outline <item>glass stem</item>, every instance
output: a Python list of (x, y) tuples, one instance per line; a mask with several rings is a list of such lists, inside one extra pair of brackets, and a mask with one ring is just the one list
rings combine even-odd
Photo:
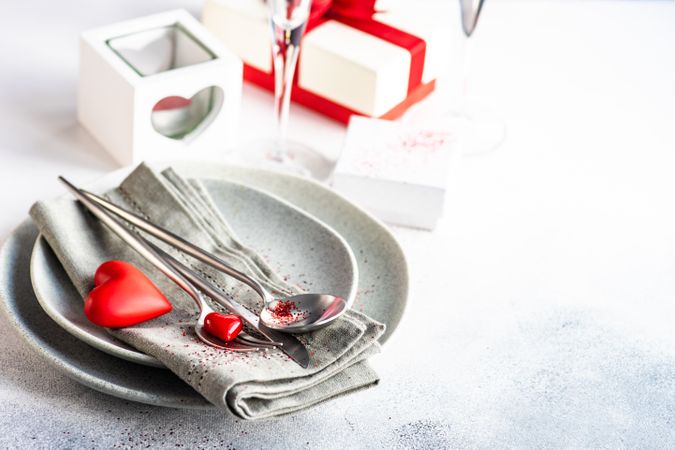
[(468, 97), (469, 97), (471, 91), (470, 78), (472, 68), (471, 65), (471, 39), (463, 36), (462, 48), (461, 49), (462, 53), (461, 57), (462, 61), (461, 68), (462, 66), (462, 88), (460, 100), (460, 112), (464, 117), (468, 119), (469, 113)]
[(273, 47), (273, 53), (275, 84), (275, 117), (276, 123), (277, 143), (273, 151), (272, 158), (281, 161), (287, 158), (286, 149), (286, 144), (288, 121), (292, 86), (299, 53), (299, 46), (287, 43), (289, 36), (284, 36), (284, 41), (276, 43)]

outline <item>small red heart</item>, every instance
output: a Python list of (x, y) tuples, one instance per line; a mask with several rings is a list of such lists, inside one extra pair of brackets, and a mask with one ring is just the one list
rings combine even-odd
[(205, 317), (204, 328), (208, 333), (213, 335), (226, 342), (228, 342), (236, 338), (242, 329), (242, 322), (239, 316), (231, 314), (225, 314), (217, 312), (212, 312)]
[(84, 308), (85, 314), (89, 320), (97, 325), (110, 328), (118, 328), (130, 326), (155, 318), (172, 310), (172, 305), (155, 285), (139, 269), (128, 263), (121, 261), (107, 261), (98, 267), (95, 273), (94, 280), (95, 287), (89, 294), (85, 301)]

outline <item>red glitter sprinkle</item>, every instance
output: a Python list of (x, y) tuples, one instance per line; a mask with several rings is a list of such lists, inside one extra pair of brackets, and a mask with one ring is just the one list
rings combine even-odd
[(271, 316), (277, 321), (283, 323), (290, 323), (304, 318), (308, 316), (308, 312), (299, 310), (297, 304), (293, 301), (289, 301), (278, 300), (271, 309), (270, 312)]
[(289, 318), (293, 316), (293, 312), (297, 306), (295, 302), (291, 301), (277, 301), (272, 312), (275, 317), (281, 319), (285, 318)]

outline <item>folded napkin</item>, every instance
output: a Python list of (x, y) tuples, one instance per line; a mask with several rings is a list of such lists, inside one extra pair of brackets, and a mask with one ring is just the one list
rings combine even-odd
[[(212, 403), (244, 419), (261, 419), (298, 411), (323, 401), (376, 384), (379, 378), (365, 360), (379, 350), (378, 337), (385, 331), (383, 325), (356, 311), (350, 311), (329, 327), (299, 336), (308, 349), (311, 359), (308, 369), (302, 368), (277, 349), (265, 352), (241, 353), (224, 351), (207, 346), (197, 339), (192, 326), (196, 317), (196, 306), (191, 298), (129, 247), (72, 198), (64, 198), (36, 203), (31, 210), (31, 216), (62, 264), (83, 299), (93, 287), (93, 274), (100, 264), (113, 258), (134, 264), (153, 280), (175, 307), (171, 313), (136, 326), (109, 331), (112, 335), (145, 353), (155, 357)], [(239, 241), (215, 205), (201, 181), (183, 178), (171, 169), (157, 173), (144, 164), (138, 167), (115, 189), (105, 194), (109, 200), (171, 230), (255, 278), (270, 290), (291, 293), (302, 292), (297, 286), (290, 285), (274, 272), (262, 257)], [(260, 299), (244, 285), (158, 241), (152, 241), (175, 257), (204, 275), (219, 288), (255, 312), (262, 306)], [(209, 189), (217, 189), (222, 180), (209, 181)]]

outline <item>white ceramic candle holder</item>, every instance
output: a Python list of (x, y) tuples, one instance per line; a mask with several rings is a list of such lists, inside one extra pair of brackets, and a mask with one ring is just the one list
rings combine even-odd
[(107, 150), (122, 165), (134, 164), (144, 160), (179, 159), (220, 160), (229, 145), (233, 144), (236, 132), (241, 98), (242, 62), (214, 38), (197, 20), (184, 10), (174, 10), (84, 32), (81, 37), (78, 97), (78, 120)]

